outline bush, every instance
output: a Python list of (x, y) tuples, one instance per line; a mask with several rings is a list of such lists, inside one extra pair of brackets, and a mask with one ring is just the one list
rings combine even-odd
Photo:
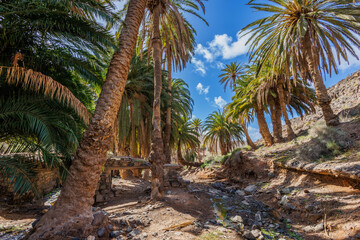
[(327, 127), (323, 124), (318, 124), (309, 130), (309, 134), (312, 140), (302, 147), (299, 147), (296, 153), (296, 157), (300, 160), (305, 160), (313, 162), (321, 159), (322, 158), (327, 158), (336, 156), (342, 153), (351, 146), (352, 140), (347, 134), (340, 129), (332, 127)]

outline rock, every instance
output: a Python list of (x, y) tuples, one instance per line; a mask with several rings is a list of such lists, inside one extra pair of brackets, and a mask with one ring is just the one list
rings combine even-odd
[(166, 208), (167, 212), (168, 211), (172, 210), (170, 208)]
[(247, 194), (245, 192), (241, 190), (238, 190), (234, 193), (237, 195), (241, 196), (245, 196)]
[(210, 187), (209, 192), (214, 195), (219, 195), (223, 193), (219, 190), (212, 188), (211, 189)]
[(140, 234), (140, 231), (138, 229), (134, 229), (133, 231), (129, 233), (129, 236), (134, 237)]
[(262, 220), (260, 211), (259, 213), (258, 211), (255, 215), (255, 220), (259, 222), (263, 221)]
[(36, 219), (32, 224), (33, 229), (34, 228), (36, 224), (40, 221), (40, 218)]
[(86, 240), (95, 240), (96, 238), (97, 237), (91, 235), (87, 237)]
[(268, 227), (271, 228), (275, 228), (275, 225), (273, 224), (269, 224)]
[(224, 184), (219, 182), (216, 182), (212, 184), (212, 187), (220, 190), (224, 190), (225, 188)]
[(285, 209), (289, 211), (296, 210), (295, 206), (292, 205), (288, 203), (286, 204), (285, 205)]
[(248, 186), (244, 189), (245, 193), (249, 194), (253, 194), (257, 189), (257, 186), (255, 185), (250, 185)]
[(291, 189), (287, 187), (282, 189), (281, 188), (281, 193), (284, 194), (290, 194), (291, 193)]
[(121, 233), (121, 231), (112, 231), (111, 233), (110, 231), (110, 236), (111, 238), (115, 238), (119, 236)]
[(243, 223), (243, 220), (241, 216), (237, 215), (235, 216), (230, 218), (231, 221), (235, 223)]
[(313, 232), (318, 232), (324, 230), (324, 224), (322, 223), (317, 224), (316, 226), (314, 226), (313, 230), (315, 231)]
[(105, 232), (105, 228), (103, 227), (101, 227), (97, 232), (98, 237), (101, 238), (103, 235), (104, 237)]
[(261, 239), (261, 236), (263, 238), (261, 230), (257, 229), (253, 230), (252, 229), (251, 234), (257, 239)]
[(109, 224), (108, 227), (109, 230), (113, 230), (113, 225)]
[(273, 172), (269, 172), (268, 175), (268, 177), (272, 178), (275, 177), (275, 173)]
[(102, 211), (99, 211), (93, 214), (94, 218), (91, 224), (94, 226), (98, 226), (102, 224), (105, 220), (106, 216), (105, 215)]
[(309, 233), (307, 232), (312, 232), (313, 231), (313, 227), (309, 226), (307, 226), (303, 228), (303, 231)]
[(245, 230), (243, 233), (243, 235), (246, 239), (251, 240), (256, 240), (256, 239), (253, 235), (249, 230)]
[(281, 205), (286, 205), (288, 202), (288, 195), (287, 197), (286, 195), (282, 197), (279, 203)]

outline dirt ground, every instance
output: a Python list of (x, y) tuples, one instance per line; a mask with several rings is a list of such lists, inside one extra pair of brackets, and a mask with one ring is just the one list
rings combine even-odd
[[(255, 234), (262, 233), (256, 239), (360, 239), (360, 191), (344, 185), (341, 180), (337, 181), (332, 178), (306, 175), (283, 170), (275, 173), (256, 178), (245, 179), (239, 183), (232, 183), (222, 179), (215, 179), (213, 172), (205, 170), (193, 170), (183, 172), (184, 178), (192, 181), (187, 188), (176, 188), (166, 189), (163, 201), (152, 205), (149, 201), (150, 191), (150, 183), (140, 179), (127, 180), (113, 179), (113, 187), (121, 190), (123, 194), (112, 201), (94, 206), (105, 211), (111, 221), (110, 229), (115, 239), (162, 239), (166, 240), (205, 239), (252, 239), (250, 232)], [(0, 239), (20, 239), (24, 231), (31, 228), (31, 223), (47, 211), (45, 207), (28, 204), (20, 207), (7, 205), (2, 202), (0, 206), (0, 226), (1, 230)], [(249, 185), (256, 185), (256, 191), (243, 193)], [(244, 222), (234, 224), (234, 216), (241, 216)], [(105, 234), (101, 239), (110, 239)]]

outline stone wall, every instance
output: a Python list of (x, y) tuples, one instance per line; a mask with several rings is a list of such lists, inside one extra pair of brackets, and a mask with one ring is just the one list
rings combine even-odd
[[(37, 190), (39, 196), (43, 196), (52, 191), (56, 187), (60, 186), (61, 182), (59, 175), (58, 170), (52, 170), (41, 168), (40, 167), (34, 170), (38, 173), (37, 174), (33, 182)], [(28, 201), (34, 198), (34, 195), (31, 191), (21, 196), (18, 195), (13, 192), (13, 185), (8, 184), (8, 180), (6, 179), (0, 178), (0, 195), (4, 197), (7, 201), (12, 202), (19, 203), (24, 201)]]

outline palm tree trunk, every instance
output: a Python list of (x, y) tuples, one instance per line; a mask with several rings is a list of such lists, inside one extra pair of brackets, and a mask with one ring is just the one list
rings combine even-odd
[(171, 58), (172, 60), (170, 44), (168, 40), (167, 41), (166, 45), (167, 65), (167, 69), (168, 73), (167, 78), (167, 83), (168, 93), (169, 95), (168, 106), (166, 114), (166, 120), (164, 136), (164, 146), (165, 162), (170, 164), (171, 160), (170, 138), (171, 136), (171, 110), (172, 112), (171, 105), (172, 75), (172, 69)]
[(220, 150), (222, 155), (226, 155), (228, 153), (227, 148), (224, 143), (220, 140), (219, 139), (219, 144)]
[(94, 202), (94, 195), (107, 154), (112, 142), (113, 126), (120, 105), (136, 43), (139, 28), (144, 15), (147, 0), (131, 0), (127, 12), (124, 26), (119, 39), (119, 45), (118, 49), (114, 54), (109, 66), (107, 75), (100, 94), (96, 108), (88, 128), (84, 134), (59, 197), (54, 206), (42, 217), (28, 237), (32, 240), (62, 238), (57, 233), (61, 233), (64, 239), (68, 236), (84, 238), (88, 236), (91, 223), (93, 219), (92, 206)]
[(322, 110), (327, 127), (328, 126), (335, 126), (339, 125), (339, 119), (337, 115), (335, 115), (330, 105), (331, 99), (328, 94), (325, 84), (324, 84), (322, 76), (318, 67), (319, 63), (315, 55), (316, 54), (313, 50), (308, 36), (309, 32), (302, 40), (302, 44), (304, 52), (305, 58), (308, 64), (308, 69), (311, 75), (313, 81), (318, 103)]
[(279, 130), (279, 125), (278, 125), (275, 102), (273, 98), (271, 98), (269, 102), (269, 104), (271, 115), (270, 114), (273, 127), (273, 131), (274, 141), (276, 143), (280, 143), (282, 141), (282, 137), (281, 128)]
[(278, 80), (277, 86), (277, 90), (279, 97), (280, 107), (286, 124), (287, 140), (289, 141), (295, 138), (296, 136), (292, 128), (291, 123), (288, 117), (286, 106), (285, 94), (284, 93), (283, 82), (284, 80), (280, 77)]
[(282, 127), (281, 117), (282, 115), (281, 108), (279, 98), (277, 98), (279, 97), (275, 98), (275, 120), (278, 130), (279, 128), (280, 136), (280, 141), (283, 141), (282, 130), (283, 132)]
[(130, 155), (134, 157), (137, 157), (137, 151), (136, 134), (136, 128), (135, 123), (134, 110), (133, 101), (131, 100), (129, 100), (130, 109), (130, 113), (131, 131), (131, 142), (130, 151)]
[(263, 109), (261, 109), (257, 107), (255, 107), (259, 128), (260, 133), (262, 136), (263, 137), (265, 146), (269, 146), (273, 145), (273, 138), (269, 130), (265, 117)]
[(256, 144), (254, 143), (250, 137), (249, 133), (248, 132), (246, 124), (243, 122), (240, 123), (240, 124), (242, 127), (245, 134), (248, 145), (254, 150), (258, 149), (257, 148)]
[(153, 115), (153, 130), (151, 138), (151, 151), (149, 157), (149, 161), (152, 165), (151, 164), (152, 178), (152, 187), (151, 198), (153, 202), (163, 197), (163, 165), (165, 161), (165, 158), (163, 150), (162, 129), (161, 126), (161, 112), (160, 108), (161, 102), (162, 80), (161, 65), (162, 58), (161, 53), (161, 45), (159, 25), (160, 16), (161, 4), (158, 4), (153, 11), (153, 37), (152, 42), (153, 50), (154, 72), (154, 92)]
[(119, 122), (118, 113), (114, 122), (114, 129), (113, 134), (114, 140), (113, 145), (114, 147), (113, 152), (113, 153), (116, 157), (119, 153)]

